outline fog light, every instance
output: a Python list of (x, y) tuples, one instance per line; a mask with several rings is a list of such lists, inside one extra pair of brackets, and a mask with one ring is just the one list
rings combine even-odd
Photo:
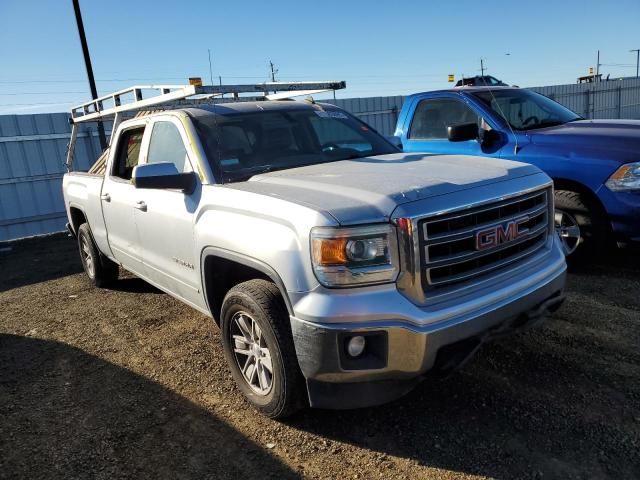
[(348, 340), (347, 347), (347, 351), (350, 356), (355, 358), (362, 354), (365, 348), (365, 338), (362, 336), (354, 336)]

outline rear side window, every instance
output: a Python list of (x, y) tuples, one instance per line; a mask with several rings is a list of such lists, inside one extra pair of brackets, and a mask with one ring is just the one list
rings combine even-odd
[(118, 146), (116, 161), (113, 170), (112, 175), (129, 181), (132, 177), (133, 168), (138, 165), (142, 140), (144, 131), (144, 127), (129, 129), (122, 133)]
[(191, 167), (187, 157), (187, 152), (178, 128), (173, 123), (164, 121), (159, 121), (154, 123), (150, 141), (147, 159), (147, 163), (155, 163), (168, 162), (174, 164), (179, 173), (191, 171)]
[(447, 128), (449, 126), (466, 123), (477, 123), (479, 119), (478, 115), (466, 105), (460, 101), (452, 99), (435, 99), (433, 100), (422, 100), (418, 105), (415, 111), (409, 133), (409, 139), (423, 139), (427, 140), (448, 139)]

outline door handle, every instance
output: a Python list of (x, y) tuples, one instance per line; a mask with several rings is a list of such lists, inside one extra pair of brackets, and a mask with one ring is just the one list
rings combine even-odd
[(111, 197), (110, 194), (107, 193), (101, 194), (100, 199), (106, 202), (110, 202), (111, 201)]
[(138, 201), (134, 206), (135, 208), (144, 212), (148, 211), (147, 210), (147, 204), (143, 201)]

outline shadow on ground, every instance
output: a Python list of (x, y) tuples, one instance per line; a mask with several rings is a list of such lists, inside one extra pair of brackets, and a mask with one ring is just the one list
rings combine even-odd
[(127, 293), (144, 293), (163, 294), (164, 292), (145, 281), (121, 270), (121, 276), (118, 281), (108, 286), (109, 290)]
[(20, 287), (63, 277), (81, 272), (82, 268), (75, 240), (65, 233), (25, 239), (17, 241), (0, 243), (0, 292)]
[(261, 448), (214, 415), (150, 380), (65, 344), (10, 335), (0, 335), (0, 478), (217, 478), (224, 479), (255, 478), (298, 478), (297, 474)]

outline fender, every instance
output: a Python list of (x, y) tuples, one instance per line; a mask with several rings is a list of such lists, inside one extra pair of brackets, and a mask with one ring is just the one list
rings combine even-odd
[(238, 263), (254, 269), (264, 274), (276, 284), (283, 298), (288, 311), (289, 315), (294, 315), (292, 305), (283, 281), (274, 268), (262, 261), (249, 256), (222, 248), (209, 246), (204, 248), (201, 255), (201, 266), (200, 270), (201, 274), (202, 289), (208, 310), (213, 314), (213, 310), (209, 304), (209, 298), (205, 276), (205, 262), (208, 257), (218, 257)]

